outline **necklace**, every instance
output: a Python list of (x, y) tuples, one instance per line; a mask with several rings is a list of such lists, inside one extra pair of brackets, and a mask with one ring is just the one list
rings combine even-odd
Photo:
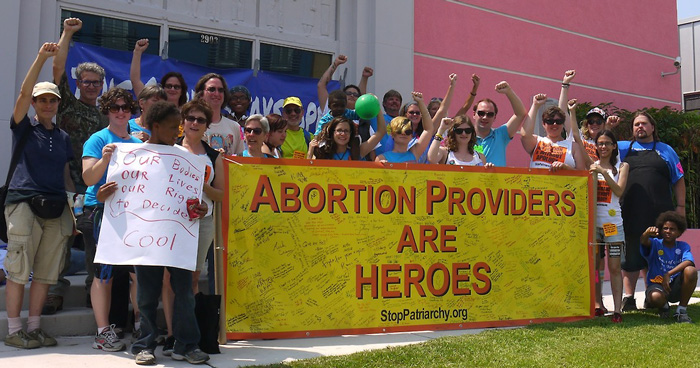
[(334, 159), (337, 160), (345, 160), (345, 158), (347, 154), (348, 151), (346, 150), (342, 155), (342, 156), (337, 153), (334, 154)]

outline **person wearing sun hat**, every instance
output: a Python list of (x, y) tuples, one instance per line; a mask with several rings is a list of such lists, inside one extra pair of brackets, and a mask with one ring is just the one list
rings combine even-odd
[(300, 126), (304, 113), (303, 105), (299, 97), (293, 96), (288, 96), (283, 102), (282, 117), (287, 120), (287, 135), (282, 146), (283, 158), (304, 158), (307, 154), (309, 142), (313, 139), (313, 135), (304, 128)]
[[(41, 47), (22, 84), (10, 121), (14, 148), (19, 146), (18, 159), (10, 181), (4, 211), (7, 224), (8, 253), (4, 261), (4, 268), (7, 273), (7, 283), (5, 290), (7, 305), (8, 334), (4, 340), (5, 345), (25, 349), (56, 345), (57, 341), (40, 328), (41, 311), (48, 294), (49, 285), (55, 284), (64, 261), (64, 246), (73, 229), (73, 219), (66, 197), (66, 190), (75, 190), (69, 174), (68, 162), (74, 157), (68, 134), (57, 127), (54, 121), (61, 98), (58, 87), (50, 82), (35, 83), (44, 63), (58, 53), (59, 45), (55, 43), (45, 43)], [(31, 270), (33, 275), (29, 292), (29, 314), (26, 331), (23, 327), (20, 315), (26, 286)], [(31, 120), (27, 115), (31, 104), (37, 114)]]

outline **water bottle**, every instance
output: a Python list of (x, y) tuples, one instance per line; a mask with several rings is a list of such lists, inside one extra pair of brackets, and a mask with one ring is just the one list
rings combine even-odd
[(74, 203), (74, 214), (75, 216), (79, 216), (83, 214), (84, 196), (83, 194), (77, 194)]

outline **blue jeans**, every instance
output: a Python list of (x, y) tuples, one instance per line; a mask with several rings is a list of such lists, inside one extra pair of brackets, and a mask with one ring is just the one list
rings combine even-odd
[[(192, 272), (187, 270), (173, 267), (167, 267), (170, 274), (172, 288), (175, 294), (174, 307), (173, 332), (175, 340), (174, 353), (183, 355), (197, 348), (200, 340), (200, 332), (195, 316), (195, 301), (192, 288)], [(137, 281), (137, 300), (141, 315), (141, 323), (142, 337), (132, 344), (131, 350), (134, 355), (145, 349), (154, 350), (157, 345), (158, 329), (156, 323), (158, 300), (161, 294), (164, 266), (135, 266)]]

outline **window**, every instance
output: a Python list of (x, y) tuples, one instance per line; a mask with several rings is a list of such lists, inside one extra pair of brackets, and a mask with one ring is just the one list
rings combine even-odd
[(225, 69), (232, 68), (239, 68), (250, 69), (252, 66), (252, 52), (253, 42), (216, 35), (192, 32), (170, 28), (169, 31), (169, 38), (168, 57), (171, 58), (203, 66)]
[(297, 49), (269, 44), (261, 43), (260, 52), (260, 69), (275, 72), (319, 79), (331, 63), (331, 55), (316, 52)]
[(138, 39), (145, 38), (149, 39), (150, 45), (145, 53), (159, 55), (158, 45), (160, 44), (160, 27), (158, 26), (111, 18), (68, 10), (62, 10), (61, 15), (61, 32), (64, 18), (76, 17), (80, 19), (83, 23), (81, 30), (74, 35), (72, 39), (77, 42), (113, 49), (125, 51), (133, 51), (135, 43)]

